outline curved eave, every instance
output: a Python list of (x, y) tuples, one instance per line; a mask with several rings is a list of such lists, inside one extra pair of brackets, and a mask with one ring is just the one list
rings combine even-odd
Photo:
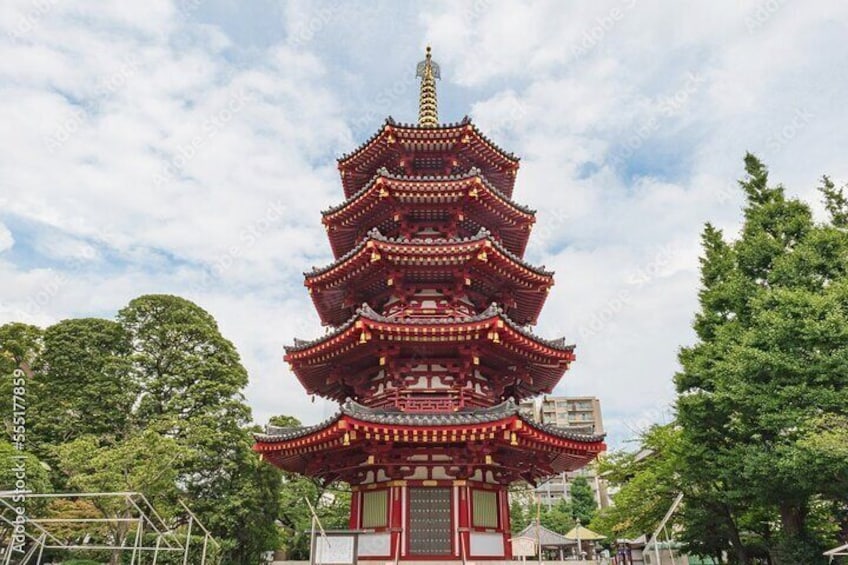
[[(334, 417), (316, 426), (282, 430), (269, 430), (264, 434), (255, 434), (256, 443), (253, 449), (284, 469), (304, 473), (312, 456), (345, 451), (356, 452), (359, 445), (372, 441), (391, 441), (395, 444), (425, 449), (438, 446), (465, 446), (469, 443), (486, 443), (502, 451), (535, 454), (531, 459), (537, 461), (545, 460), (549, 471), (558, 472), (572, 470), (583, 466), (605, 450), (604, 436), (581, 433), (565, 428), (541, 425), (523, 418), (512, 401), (507, 401), (498, 406), (461, 413), (427, 414), (406, 413), (376, 410), (348, 402)], [(475, 467), (498, 467), (497, 461), (480, 461)], [(318, 472), (322, 475), (333, 473), (333, 469), (329, 466)], [(379, 467), (379, 462), (362, 461), (363, 466), (373, 465)], [(544, 474), (540, 468), (537, 476)]]
[[(305, 283), (324, 325), (340, 325), (354, 313), (351, 305), (345, 302), (349, 288), (369, 288), (364, 299), (373, 304), (372, 299), (390, 290), (390, 285), (402, 282), (388, 279), (388, 272), (397, 271), (404, 273), (424, 272), (430, 273), (459, 268), (474, 272), (464, 283), (474, 289), (479, 282), (482, 288), (507, 282), (515, 300), (507, 309), (510, 316), (523, 324), (535, 323), (554, 281), (552, 272), (528, 264), (507, 250), (489, 234), (482, 232), (473, 238), (433, 240), (429, 242), (417, 240), (390, 240), (375, 234), (362, 242), (356, 248), (328, 267), (305, 274)], [(489, 291), (480, 290), (488, 303), (498, 298)], [(380, 272), (386, 275), (380, 280)]]
[(379, 350), (383, 346), (444, 348), (451, 352), (457, 345), (478, 346), (482, 357), (495, 365), (517, 366), (521, 369), (510, 373), (518, 397), (523, 398), (551, 392), (575, 358), (573, 345), (566, 344), (564, 339), (544, 340), (512, 321), (500, 308), (494, 305), (478, 316), (460, 319), (442, 318), (389, 319), (379, 315), (365, 305), (344, 324), (330, 334), (311, 342), (296, 341), (294, 345), (287, 347), (284, 358), (308, 393), (339, 401), (356, 396), (345, 376), (352, 367), (378, 362)]
[[(573, 360), (574, 345), (566, 344), (564, 339), (544, 340), (511, 320), (498, 305), (494, 305), (479, 315), (467, 318), (414, 318), (389, 318), (379, 315), (365, 304), (346, 322), (329, 334), (310, 342), (297, 342), (293, 345), (285, 347), (287, 362), (315, 357), (322, 357), (328, 353), (338, 353), (338, 347), (354, 337), (363, 344), (370, 341), (372, 331), (401, 336), (411, 340), (435, 336), (449, 338), (470, 332), (477, 333), (492, 330), (497, 333), (500, 329), (504, 331), (517, 342), (530, 347), (540, 355), (565, 361)], [(497, 337), (493, 333), (486, 338), (496, 343), (502, 343), (499, 332)]]
[(380, 170), (356, 193), (341, 203), (321, 212), (326, 225), (337, 225), (357, 214), (365, 202), (376, 197), (381, 198), (379, 194), (382, 187), (392, 190), (410, 190), (422, 192), (431, 187), (445, 187), (445, 192), (462, 189), (466, 192), (474, 187), (468, 185), (472, 182), (478, 185), (494, 200), (499, 202), (513, 217), (530, 222), (535, 221), (536, 211), (513, 200), (502, 192), (484, 177), (476, 168), (464, 174), (437, 176), (411, 176), (390, 174), (385, 168)]
[(402, 153), (418, 152), (443, 153), (459, 148), (456, 155), (479, 165), (486, 163), (486, 169), (504, 177), (497, 182), (506, 195), (511, 195), (520, 160), (514, 155), (503, 150), (481, 132), (467, 119), (460, 123), (443, 125), (436, 127), (422, 127), (411, 124), (399, 124), (389, 121), (375, 134), (354, 151), (339, 158), (337, 162), (346, 196), (351, 196), (368, 180), (367, 176), (380, 166), (389, 155), (396, 157)]
[[(552, 286), (554, 273), (544, 268), (530, 264), (508, 250), (487, 231), (483, 230), (474, 237), (447, 239), (420, 239), (386, 238), (374, 230), (358, 245), (346, 254), (327, 266), (305, 273), (306, 286), (312, 288), (318, 285), (333, 286), (348, 273), (355, 270), (364, 263), (375, 263), (383, 259), (384, 255), (395, 257), (419, 257), (430, 265), (445, 265), (450, 264), (448, 257), (466, 254), (474, 254), (480, 262), (490, 262), (489, 253), (493, 254), (499, 263), (519, 274), (524, 279), (542, 285)], [(393, 262), (403, 265), (403, 260)]]
[(389, 134), (395, 133), (400, 137), (405, 136), (409, 139), (413, 139), (416, 134), (460, 134), (464, 132), (474, 135), (475, 139), (484, 144), (492, 153), (497, 155), (504, 161), (514, 166), (518, 166), (520, 158), (500, 147), (485, 135), (466, 117), (461, 122), (455, 123), (441, 124), (437, 127), (424, 127), (414, 124), (397, 123), (389, 117), (380, 129), (358, 147), (351, 152), (343, 155), (337, 159), (339, 168), (353, 164), (369, 150), (378, 145), (387, 138)]
[(323, 222), (334, 253), (338, 257), (348, 252), (356, 243), (362, 226), (377, 227), (389, 221), (393, 222), (399, 206), (410, 210), (442, 209), (450, 205), (458, 206), (467, 220), (496, 231), (511, 251), (517, 254), (523, 254), (531, 228), (535, 221), (535, 211), (516, 203), (501, 192), (476, 170), (470, 174), (432, 177), (408, 177), (390, 174), (383, 169), (375, 175), (363, 189), (340, 205), (323, 212)]

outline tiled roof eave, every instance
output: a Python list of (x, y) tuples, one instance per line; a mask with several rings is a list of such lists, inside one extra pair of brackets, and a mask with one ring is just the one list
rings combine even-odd
[(418, 175), (410, 176), (391, 173), (384, 168), (379, 169), (369, 181), (353, 194), (342, 202), (320, 212), (326, 218), (339, 212), (350, 206), (370, 191), (376, 182), (380, 178), (405, 182), (417, 181), (422, 182), (453, 182), (478, 177), (492, 194), (506, 205), (526, 215), (535, 216), (538, 211), (515, 201), (500, 190), (484, 176), (480, 170), (475, 167), (464, 173), (459, 173), (452, 175), (440, 175), (436, 176), (426, 175)]
[(442, 124), (437, 127), (423, 127), (417, 124), (396, 122), (389, 117), (381, 128), (358, 147), (351, 152), (342, 155), (337, 160), (340, 167), (366, 151), (388, 129), (395, 131), (401, 130), (418, 131), (429, 133), (447, 130), (462, 129), (470, 127), (477, 137), (495, 152), (504, 159), (516, 163), (520, 162), (520, 158), (500, 147), (484, 134), (467, 117), (459, 122)]
[(545, 424), (539, 423), (531, 419), (519, 414), (519, 418), (528, 426), (544, 433), (557, 437), (583, 443), (598, 443), (603, 442), (606, 436), (605, 434), (588, 434), (577, 431), (573, 428), (564, 428), (549, 424)]
[(413, 238), (409, 239), (400, 237), (396, 238), (386, 237), (375, 228), (369, 232), (368, 236), (336, 260), (325, 266), (304, 273), (305, 278), (310, 279), (325, 274), (340, 266), (354, 257), (367, 246), (368, 241), (376, 241), (398, 245), (440, 245), (445, 246), (466, 244), (487, 239), (491, 242), (492, 246), (513, 262), (537, 275), (545, 277), (553, 277), (555, 273), (547, 270), (544, 266), (538, 266), (528, 263), (522, 258), (508, 250), (503, 244), (498, 241), (484, 228), (473, 236), (462, 238)]
[(481, 313), (467, 318), (390, 318), (383, 316), (376, 312), (366, 303), (361, 306), (346, 322), (327, 335), (321, 337), (311, 341), (302, 341), (296, 340), (294, 345), (283, 348), (287, 354), (303, 351), (321, 344), (341, 335), (356, 324), (357, 320), (364, 319), (380, 323), (402, 326), (441, 325), (463, 325), (472, 324), (498, 317), (511, 329), (530, 340), (557, 351), (566, 352), (573, 352), (575, 345), (566, 343), (564, 338), (549, 340), (540, 337), (513, 321), (498, 304), (494, 303)]

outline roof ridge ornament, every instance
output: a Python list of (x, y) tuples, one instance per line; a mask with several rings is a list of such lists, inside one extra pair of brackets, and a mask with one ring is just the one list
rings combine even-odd
[(418, 125), (422, 127), (433, 128), (438, 127), (439, 123), (438, 118), (438, 111), (436, 89), (436, 79), (440, 79), (440, 66), (431, 58), (431, 47), (427, 45), (425, 59), (417, 64), (416, 77), (421, 79), (419, 107), (419, 116)]

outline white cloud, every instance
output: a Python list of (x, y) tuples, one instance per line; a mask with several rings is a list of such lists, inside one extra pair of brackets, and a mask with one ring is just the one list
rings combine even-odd
[[(698, 235), (706, 219), (733, 232), (738, 225), (740, 198), (735, 187), (745, 149), (759, 152), (792, 193), (817, 200), (811, 189), (822, 172), (845, 179), (846, 75), (839, 67), (848, 56), (844, 41), (848, 7), (835, 1), (813, 6), (758, 1), (690, 5), (631, 0), (569, 5), (551, 0), (524, 4), (487, 0), (399, 6), (392, 2), (369, 4), (367, 9), (334, 3), (294, 2), (268, 9), (268, 19), (282, 17), (276, 37), (255, 12), (239, 12), (236, 22), (209, 13), (236, 14), (227, 2), (156, 4), (28, 2), (5, 3), (0, 14), (0, 120), (15, 134), (0, 138), (0, 220), (22, 233), (0, 228), (0, 321), (22, 319), (44, 324), (73, 315), (111, 315), (135, 296), (149, 292), (179, 293), (207, 308), (238, 347), (252, 376), (247, 395), (260, 421), (275, 413), (290, 413), (312, 423), (327, 415), (333, 406), (310, 402), (282, 360), (282, 344), (322, 333), (300, 273), (331, 258), (318, 211), (343, 199), (333, 157), (360, 144), (362, 127), (376, 127), (387, 113), (407, 122), (413, 119), (418, 88), (411, 74), (425, 44), (432, 43), (443, 74), (440, 103), (445, 116), (470, 114), (486, 133), (523, 158), (515, 198), (540, 210), (527, 258), (555, 269), (558, 277), (537, 331), (546, 336), (562, 333), (578, 343), (578, 360), (558, 391), (599, 395), (614, 443), (621, 441), (672, 399), (677, 347), (692, 340), (690, 324), (696, 306)], [(252, 29), (262, 30), (263, 43), (250, 39)]]
[(7, 250), (11, 249), (14, 244), (14, 239), (11, 232), (9, 230), (4, 224), (0, 223), (0, 253)]

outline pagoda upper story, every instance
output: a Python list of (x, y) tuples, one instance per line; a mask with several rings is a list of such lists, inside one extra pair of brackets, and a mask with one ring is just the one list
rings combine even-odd
[(553, 282), (553, 273), (524, 261), (523, 256), (536, 213), (511, 200), (519, 159), (496, 146), (466, 119), (457, 124), (439, 125), (435, 85), (438, 69), (429, 52), (418, 68), (421, 85), (419, 124), (409, 125), (387, 120), (378, 133), (338, 163), (346, 200), (322, 214), (336, 261), (305, 274), (305, 282), (322, 322), (335, 329), (317, 341), (298, 341), (286, 350), (286, 359), (307, 391), (341, 402), (350, 399), (368, 407), (383, 407), (407, 412), (438, 411), (449, 412), (478, 407), (483, 408), (552, 391), (574, 358), (572, 345), (538, 338), (529, 329), (537, 320)]
[(389, 117), (382, 128), (353, 152), (343, 156), (337, 161), (346, 198), (350, 198), (371, 181), (380, 169), (385, 169), (395, 175), (411, 177), (446, 177), (465, 174), (477, 168), (493, 186), (507, 198), (511, 197), (519, 165), (519, 158), (501, 149), (484, 135), (466, 118), (458, 123), (443, 125), (421, 124), (398, 124)]

